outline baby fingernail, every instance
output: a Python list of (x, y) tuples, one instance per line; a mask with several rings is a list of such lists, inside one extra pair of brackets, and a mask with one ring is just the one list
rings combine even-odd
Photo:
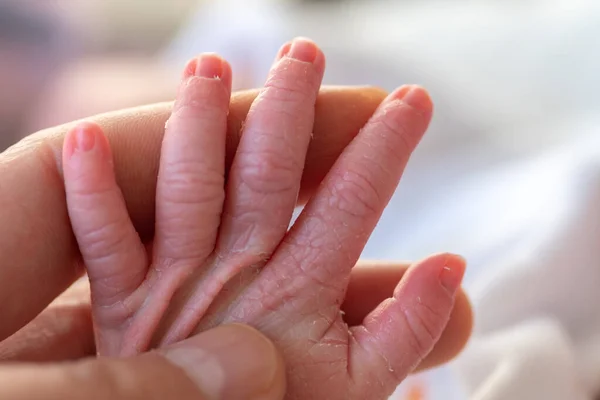
[[(64, 149), (67, 157), (71, 157), (74, 153), (86, 153), (95, 149), (99, 144), (102, 145), (102, 140), (103, 138), (101, 128), (93, 123), (85, 122), (80, 123), (67, 133), (65, 140), (66, 141)], [(101, 152), (102, 155), (105, 152)]]
[(186, 69), (185, 76), (187, 78), (194, 76), (208, 78), (221, 78), (223, 74), (223, 59), (217, 55), (206, 53), (208, 54), (203, 54), (194, 60), (192, 60)]
[(84, 152), (92, 150), (94, 148), (96, 140), (96, 136), (94, 130), (86, 126), (80, 126), (76, 128), (74, 137), (75, 139), (75, 148), (76, 150)]
[(432, 101), (427, 91), (420, 86), (412, 85), (403, 86), (393, 93), (391, 97), (395, 99), (400, 100), (406, 104), (416, 109), (426, 111), (430, 111), (433, 106)]
[(465, 272), (466, 262), (462, 257), (455, 255), (448, 255), (445, 260), (445, 264), (440, 272), (439, 279), (442, 286), (452, 295), (454, 295), (460, 286)]
[(276, 60), (279, 60), (284, 57), (289, 53), (292, 46), (292, 42), (287, 42), (281, 47), (277, 55)]
[(302, 38), (295, 38), (291, 43), (284, 45), (280, 51), (280, 58), (286, 56), (303, 62), (312, 63), (316, 58), (318, 53), (318, 49), (315, 43), (308, 39)]
[(183, 369), (198, 386), (203, 394), (210, 400), (232, 399), (255, 399), (270, 398), (269, 394), (283, 393), (285, 384), (284, 380), (285, 374), (282, 361), (274, 345), (257, 331), (249, 327), (241, 325), (224, 325), (200, 334), (177, 345), (166, 352), (165, 356), (172, 362)]

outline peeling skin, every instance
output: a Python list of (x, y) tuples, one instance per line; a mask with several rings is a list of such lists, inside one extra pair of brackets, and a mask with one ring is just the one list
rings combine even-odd
[[(92, 280), (93, 308), (101, 355), (129, 356), (156, 346), (165, 346), (224, 322), (243, 322), (259, 328), (282, 350), (288, 369), (288, 400), (386, 398), (434, 344), (444, 328), (453, 305), (449, 296), (439, 296), (439, 273), (448, 256), (431, 257), (409, 271), (394, 297), (381, 303), (365, 317), (362, 325), (349, 328), (343, 318), (342, 305), (353, 268), (398, 183), (410, 153), (427, 126), (422, 112), (414, 113), (408, 95), (413, 92), (413, 104), (428, 104), (427, 92), (405, 88), (393, 92), (336, 161), (290, 230), (289, 223), (297, 202), (315, 122), (315, 107), (325, 64), (323, 53), (298, 40), (285, 58), (276, 61), (265, 86), (239, 124), (243, 131), (226, 179), (228, 113), (232, 71), (224, 61), (207, 54), (195, 61), (209, 59), (218, 72), (209, 71), (206, 64), (189, 65), (163, 138), (156, 191), (155, 228), (152, 246), (144, 247), (136, 228), (132, 225), (109, 161), (110, 147), (81, 151), (78, 134), (94, 135), (95, 143), (107, 143), (99, 127), (91, 125), (68, 133), (62, 157), (69, 216), (89, 274), (107, 274), (123, 286), (113, 288), (122, 298), (117, 300), (134, 306), (125, 318), (117, 318), (98, 305), (107, 298), (107, 291)], [(89, 232), (101, 232), (113, 242), (93, 238), (95, 258), (91, 256)], [(129, 276), (145, 278), (141, 285), (133, 284)], [(296, 54), (298, 42), (310, 47)], [(212, 172), (212, 186), (206, 185), (206, 176)], [(175, 191), (174, 181), (186, 187)]]

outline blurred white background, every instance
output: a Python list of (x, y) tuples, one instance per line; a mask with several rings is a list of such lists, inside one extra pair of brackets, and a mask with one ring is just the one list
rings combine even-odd
[(36, 130), (105, 111), (172, 99), (182, 67), (188, 59), (203, 51), (217, 51), (232, 63), (237, 89), (261, 86), (279, 45), (296, 36), (309, 36), (323, 48), (329, 62), (324, 84), (377, 85), (389, 90), (405, 83), (419, 83), (430, 89), (436, 109), (430, 132), (416, 153), (397, 192), (363, 255), (370, 258), (415, 259), (440, 250), (464, 254), (469, 262), (466, 284), (476, 309), (476, 333), (466, 352), (451, 366), (415, 378), (404, 387), (425, 382), (424, 399), (592, 399), (600, 390), (600, 351), (590, 349), (600, 348), (600, 168), (600, 2), (593, 0), (395, 0), (216, 0), (47, 0), (0, 0), (0, 136), (3, 147)]

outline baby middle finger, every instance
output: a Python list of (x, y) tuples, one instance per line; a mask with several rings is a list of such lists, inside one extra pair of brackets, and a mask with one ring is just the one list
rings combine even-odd
[(232, 165), (226, 191), (226, 198), (220, 234), (217, 249), (221, 255), (244, 254), (244, 259), (238, 264), (255, 264), (267, 258), (273, 251), (287, 230), (296, 203), (307, 150), (313, 130), (315, 103), (325, 68), (324, 55), (314, 43), (305, 39), (297, 39), (283, 46), (270, 73), (264, 88), (253, 103), (247, 117), (238, 149)]

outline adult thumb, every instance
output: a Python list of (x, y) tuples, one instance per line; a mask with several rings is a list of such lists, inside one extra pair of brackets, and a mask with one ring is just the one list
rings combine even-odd
[(285, 370), (282, 357), (272, 343), (258, 331), (244, 325), (234, 324), (221, 326), (205, 332), (170, 347), (129, 358), (118, 359), (110, 358), (88, 359), (70, 363), (52, 364), (25, 364), (15, 363), (5, 364), (0, 367), (0, 397), (14, 400), (59, 399), (111, 399), (115, 400), (144, 399), (219, 400), (223, 399), (274, 400), (283, 399), (285, 392)]

